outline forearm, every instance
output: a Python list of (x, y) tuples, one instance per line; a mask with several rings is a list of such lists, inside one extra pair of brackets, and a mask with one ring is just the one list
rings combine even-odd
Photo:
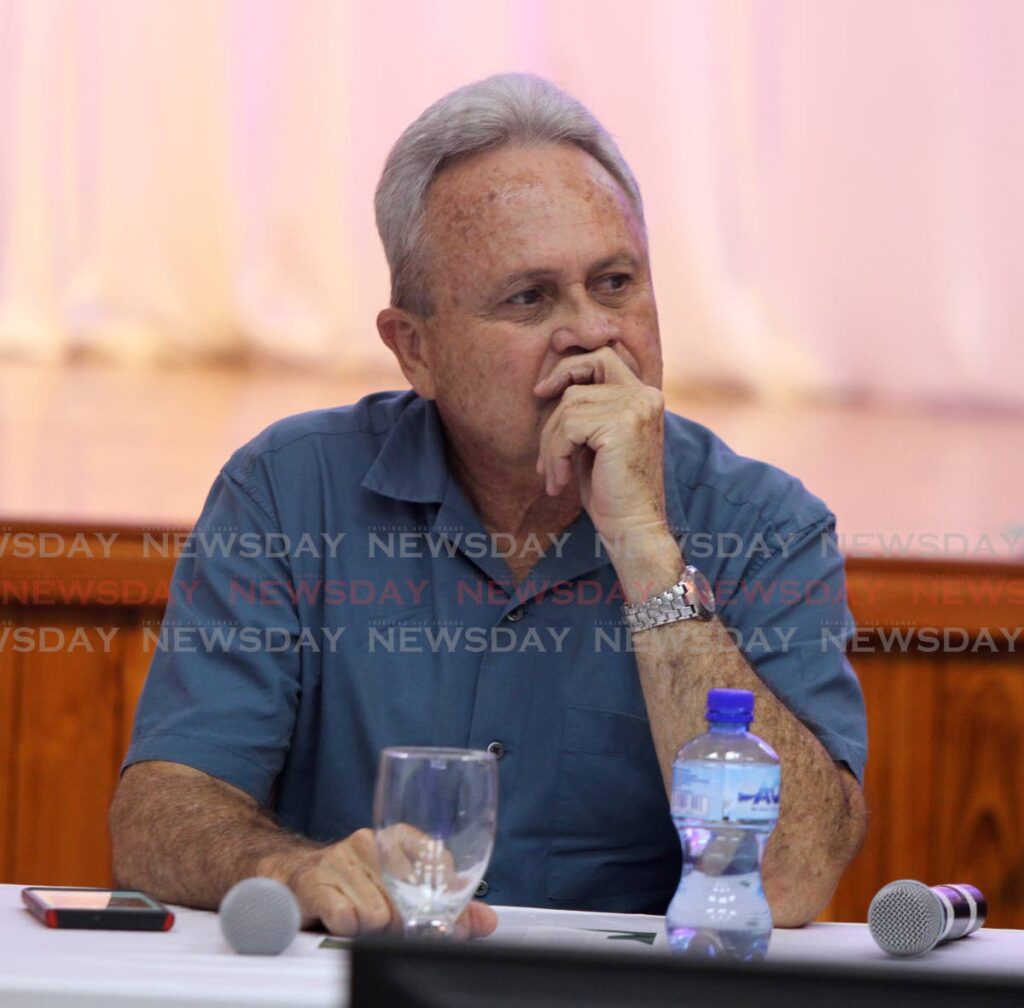
[[(373, 831), (365, 827), (334, 843), (320, 845), (282, 829), (244, 792), (191, 768), (178, 764), (154, 761), (134, 765), (125, 772), (111, 808), (110, 821), (114, 852), (114, 871), (120, 885), (143, 889), (165, 901), (205, 909), (217, 908), (229, 887), (253, 874), (274, 878), (290, 887), (298, 900), (303, 928), (321, 923), (334, 934), (346, 935), (401, 928), (401, 920), (391, 904), (381, 878)], [(487, 905), (472, 902), (456, 924), (467, 936), (490, 934), (498, 919)]]
[(863, 832), (863, 810), (857, 783), (835, 764), (816, 737), (774, 695), (755, 674), (717, 619), (704, 623), (686, 621), (639, 633), (634, 638), (637, 662), (657, 755), (669, 790), (672, 764), (678, 745), (706, 730), (703, 716), (707, 690), (714, 687), (745, 689), (755, 693), (756, 731), (779, 755), (782, 771), (782, 793), (779, 822), (769, 842), (763, 868), (765, 889), (778, 926), (800, 925), (814, 918), (829, 900), (841, 874), (859, 846)]
[[(778, 752), (782, 769), (782, 794), (779, 822), (769, 842), (763, 868), (765, 888), (777, 925), (795, 926), (813, 919), (829, 900), (843, 870), (859, 848), (864, 833), (865, 815), (859, 786), (849, 773), (837, 766), (816, 737), (761, 681), (717, 618), (707, 622), (686, 620), (634, 634), (633, 644), (656, 751), (667, 789), (671, 789), (672, 762), (679, 744), (705, 731), (704, 710), (707, 690), (714, 687), (746, 689), (756, 694), (754, 731)], [(683, 562), (660, 550), (661, 561), (649, 561), (646, 572), (664, 580), (655, 591), (677, 581)]]
[(143, 889), (164, 901), (207, 909), (217, 907), (226, 891), (239, 880), (257, 874), (270, 875), (287, 883), (289, 875), (319, 853), (319, 845), (281, 829), (246, 793), (188, 767), (155, 761), (133, 765), (124, 774), (110, 811), (114, 874), (120, 885)]

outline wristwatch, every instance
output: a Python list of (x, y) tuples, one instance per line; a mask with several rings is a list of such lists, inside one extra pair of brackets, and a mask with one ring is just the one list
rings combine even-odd
[(712, 588), (706, 577), (695, 567), (688, 565), (683, 570), (681, 580), (669, 589), (641, 602), (622, 605), (623, 617), (630, 631), (634, 633), (680, 620), (695, 619), (706, 621), (711, 619), (715, 611), (715, 602)]

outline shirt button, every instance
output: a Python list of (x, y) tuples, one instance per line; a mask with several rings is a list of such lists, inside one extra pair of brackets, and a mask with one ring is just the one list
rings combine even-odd
[(488, 884), (485, 880), (481, 880), (475, 891), (475, 896), (478, 898), (482, 898), (487, 895), (489, 888)]
[(487, 747), (487, 751), (495, 755), (496, 759), (501, 759), (505, 753), (505, 747), (501, 741), (492, 741)]
[(517, 622), (524, 616), (524, 609), (522, 606), (518, 606), (507, 614), (506, 619), (510, 622)]

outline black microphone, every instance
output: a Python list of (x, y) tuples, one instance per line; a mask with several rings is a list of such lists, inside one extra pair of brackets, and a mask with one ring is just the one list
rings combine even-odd
[(987, 900), (976, 887), (961, 883), (929, 887), (915, 880), (897, 880), (883, 887), (874, 897), (869, 907), (868, 920), (870, 932), (881, 949), (892, 955), (907, 957), (923, 954), (942, 942), (954, 940), (970, 934), (985, 924), (988, 909)]

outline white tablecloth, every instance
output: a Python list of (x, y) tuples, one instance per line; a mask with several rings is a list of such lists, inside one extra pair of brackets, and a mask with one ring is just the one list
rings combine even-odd
[[(48, 929), (22, 907), (19, 885), (0, 885), (0, 1005), (67, 1006), (107, 1008), (144, 1004), (173, 1008), (180, 1006), (344, 1006), (347, 988), (347, 951), (319, 947), (324, 935), (301, 932), (292, 946), (278, 958), (237, 956), (224, 941), (214, 913), (175, 908), (176, 924), (169, 933)], [(881, 953), (862, 924), (815, 924), (799, 930), (775, 930), (770, 943), (769, 960), (787, 962), (850, 962), (890, 968), (997, 973), (1020, 977), (1024, 972), (1024, 931), (983, 929), (969, 938), (941, 946), (922, 958), (898, 961)], [(640, 915), (604, 914), (498, 907), (499, 926), (494, 936), (483, 941), (562, 947), (629, 949), (642, 956), (664, 948), (663, 918)], [(622, 938), (625, 932), (654, 933), (654, 945)]]

